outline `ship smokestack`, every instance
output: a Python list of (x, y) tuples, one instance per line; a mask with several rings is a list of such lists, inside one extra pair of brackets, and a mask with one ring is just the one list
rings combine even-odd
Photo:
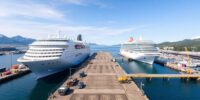
[(82, 41), (82, 35), (80, 33), (77, 37), (78, 42), (79, 41)]

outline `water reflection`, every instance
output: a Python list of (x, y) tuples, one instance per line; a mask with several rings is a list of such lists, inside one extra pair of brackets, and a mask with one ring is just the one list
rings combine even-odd
[(131, 61), (129, 62), (128, 63), (129, 67), (132, 72), (135, 73), (154, 73), (155, 69), (152, 65), (147, 64), (140, 62), (135, 61)]
[(127, 73), (131, 74), (132, 73), (157, 73), (157, 72), (156, 68), (152, 65), (136, 61), (132, 60), (131, 61), (124, 57), (121, 57), (117, 60), (121, 66), (125, 69)]
[[(141, 82), (144, 84), (143, 90), (144, 88), (145, 93), (148, 97), (151, 100), (175, 100), (173, 99), (182, 100), (199, 100), (200, 96), (200, 95), (197, 94), (200, 88), (200, 83), (199, 83), (196, 81), (188, 81), (177, 79), (172, 79), (166, 80), (155, 78), (150, 79), (152, 80), (148, 80), (144, 78), (136, 78), (138, 79), (134, 79), (134, 81), (139, 87)], [(158, 64), (149, 65), (147, 64), (135, 61), (128, 61), (126, 58), (122, 57), (122, 59), (119, 59), (117, 60), (119, 63), (127, 73), (143, 73), (162, 74), (177, 74), (180, 73), (176, 71), (160, 65)], [(159, 96), (158, 94), (159, 92)]]
[(69, 74), (69, 69), (66, 69), (66, 70), (55, 74), (41, 79), (37, 80), (37, 82), (33, 89), (32, 90), (29, 96), (27, 97), (29, 97), (28, 100), (45, 100), (48, 96), (48, 95), (54, 91), (68, 78)]

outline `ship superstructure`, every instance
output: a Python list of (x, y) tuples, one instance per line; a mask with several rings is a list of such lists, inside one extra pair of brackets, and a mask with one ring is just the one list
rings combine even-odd
[(135, 40), (131, 37), (128, 42), (126, 42), (121, 45), (120, 54), (123, 56), (127, 57), (127, 58), (142, 62), (149, 64), (153, 64), (155, 58), (156, 58), (161, 54), (157, 51), (159, 50), (157, 46), (153, 41), (145, 40)]
[(77, 65), (85, 60), (90, 54), (90, 49), (88, 44), (82, 41), (82, 39), (80, 35), (79, 35), (77, 40), (72, 40), (65, 38), (57, 37), (59, 38), (53, 38), (41, 39), (36, 41), (29, 45), (29, 48), (23, 57), (19, 58), (18, 61), (22, 63), (31, 69), (31, 71), (35, 73), (38, 77), (39, 78), (53, 74), (57, 72), (62, 71), (67, 68), (73, 67), (73, 66)]

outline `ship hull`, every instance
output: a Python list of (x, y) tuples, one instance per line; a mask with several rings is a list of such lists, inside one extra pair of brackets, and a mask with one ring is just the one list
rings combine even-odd
[(37, 79), (41, 78), (57, 73), (62, 71), (68, 68), (73, 67), (74, 67), (82, 62), (87, 58), (88, 58), (89, 54), (90, 53), (86, 53), (86, 54), (81, 55), (83, 56), (75, 57), (77, 58), (73, 60), (73, 57), (65, 59), (57, 58), (59, 59), (46, 60), (30, 61), (26, 61), (22, 59), (17, 60), (22, 63), (28, 67), (31, 71), (37, 75)]
[(156, 54), (150, 54), (140, 53), (136, 53), (132, 52), (132, 53), (124, 51), (120, 51), (120, 53), (121, 55), (130, 59), (134, 60), (148, 64), (152, 65), (153, 64), (155, 59), (160, 55)]

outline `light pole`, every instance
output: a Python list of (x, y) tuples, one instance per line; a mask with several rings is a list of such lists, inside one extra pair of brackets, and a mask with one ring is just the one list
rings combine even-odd
[(68, 78), (71, 78), (71, 66), (70, 69), (70, 77)]
[(11, 65), (10, 68), (12, 65), (12, 52), (10, 52), (10, 57)]
[(143, 96), (144, 94), (144, 92), (142, 87), (145, 85), (141, 82), (140, 85), (140, 89), (142, 93)]

